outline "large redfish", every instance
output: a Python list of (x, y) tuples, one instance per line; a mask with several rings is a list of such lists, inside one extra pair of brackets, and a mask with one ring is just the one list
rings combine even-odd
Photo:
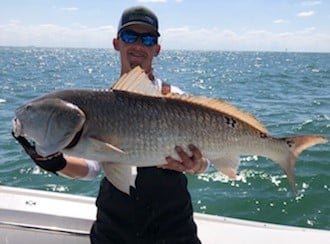
[(199, 97), (177, 95), (171, 94), (163, 97), (154, 87), (144, 72), (140, 68), (136, 68), (120, 79), (112, 89), (104, 91), (80, 90), (64, 90), (51, 93), (31, 101), (15, 110), (14, 129), (15, 135), (25, 136), (35, 141), (37, 152), (41, 155), (46, 156), (60, 151), (68, 155), (76, 156), (101, 162), (113, 162), (119, 164), (142, 166), (161, 165), (165, 163), (165, 157), (170, 155), (174, 156), (174, 147), (178, 145), (184, 147), (191, 143), (196, 145), (203, 153), (221, 171), (231, 177), (235, 177), (240, 155), (260, 155), (271, 159), (279, 165), (287, 175), (291, 185), (295, 189), (294, 172), (295, 162), (299, 154), (305, 149), (316, 144), (328, 142), (326, 138), (318, 135), (305, 135), (277, 138), (269, 135), (264, 126), (252, 116), (221, 100)]

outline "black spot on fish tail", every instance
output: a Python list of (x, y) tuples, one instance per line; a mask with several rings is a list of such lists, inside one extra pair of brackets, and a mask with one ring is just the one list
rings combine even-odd
[(268, 135), (264, 133), (260, 132), (260, 138), (264, 139), (268, 138)]
[(294, 140), (293, 140), (289, 138), (282, 138), (282, 139), (288, 146), (288, 147), (292, 148), (295, 143)]
[(234, 119), (230, 117), (225, 116), (225, 120), (227, 120), (224, 122), (233, 128), (235, 128), (237, 124), (237, 121)]
[(290, 139), (286, 139), (285, 141), (290, 148), (294, 145), (294, 141)]

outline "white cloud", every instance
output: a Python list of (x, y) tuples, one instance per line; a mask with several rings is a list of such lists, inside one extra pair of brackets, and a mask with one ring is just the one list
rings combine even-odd
[(116, 28), (112, 26), (89, 27), (76, 23), (75, 23), (70, 26), (61, 26), (52, 24), (26, 25), (17, 21), (15, 22), (11, 22), (7, 25), (0, 26), (0, 46), (35, 46), (58, 47), (111, 47), (112, 39), (116, 34)]
[(307, 28), (303, 29), (305, 30), (300, 31), (300, 33), (307, 34), (312, 34), (317, 30), (316, 27), (309, 27)]
[[(176, 28), (170, 28), (161, 30), (162, 35), (160, 41), (163, 49), (210, 50), (232, 50), (236, 51), (243, 50), (274, 51), (282, 51), (286, 49), (290, 51), (309, 51), (330, 52), (330, 32), (325, 33), (319, 32), (317, 28), (311, 27), (299, 31), (278, 33), (265, 30), (248, 30), (240, 32), (229, 30), (223, 30), (216, 28), (209, 28), (194, 29), (188, 26)], [(80, 47), (103, 48), (112, 48), (112, 38), (116, 36), (116, 27), (110, 25), (108, 26), (91, 27), (75, 23), (69, 26), (61, 26), (52, 24), (34, 25), (28, 25), (17, 20), (12, 20), (8, 25), (0, 25), (0, 46), (29, 46), (60, 47)]]
[(138, 0), (139, 3), (165, 3), (168, 1), (166, 0)]
[(322, 4), (322, 1), (305, 1), (301, 3), (303, 4), (301, 5), (306, 6), (314, 6)]
[(240, 33), (230, 30), (220, 30), (216, 28), (208, 29), (190, 29), (189, 26), (175, 29), (173, 28), (162, 31), (163, 35), (161, 43), (164, 49), (185, 49), (214, 50), (237, 50), (282, 51), (286, 50), (293, 51), (305, 51), (328, 52), (330, 51), (329, 42), (330, 44), (330, 33), (319, 33), (316, 29), (312, 27), (299, 31), (278, 33), (265, 30), (248, 30)]
[(278, 20), (274, 20), (273, 23), (275, 24), (279, 24), (288, 23), (288, 21), (283, 19), (276, 19)]
[(69, 12), (77, 11), (80, 9), (76, 7), (64, 7), (66, 8), (61, 8), (61, 10), (66, 11), (71, 11)]
[[(137, 2), (142, 3), (165, 3), (168, 1), (166, 0), (137, 0)], [(184, 1), (185, 0), (175, 0), (175, 2), (180, 3)]]
[(21, 22), (20, 20), (16, 19), (13, 19), (9, 20), (9, 25), (18, 24), (22, 23)]
[(308, 17), (313, 15), (316, 13), (313, 11), (308, 11), (304, 12), (301, 12), (296, 15), (299, 17)]

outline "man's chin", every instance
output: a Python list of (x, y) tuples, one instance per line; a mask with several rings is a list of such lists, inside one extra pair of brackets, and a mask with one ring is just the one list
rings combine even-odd
[(141, 66), (139, 67), (143, 68), (141, 64), (137, 63), (132, 63), (131, 62), (130, 67), (133, 69), (138, 66)]

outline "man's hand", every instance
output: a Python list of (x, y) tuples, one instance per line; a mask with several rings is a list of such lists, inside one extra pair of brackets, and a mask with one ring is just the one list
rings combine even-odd
[(19, 136), (15, 136), (14, 132), (12, 132), (12, 135), (16, 140), (23, 148), (24, 150), (37, 165), (47, 171), (57, 174), (57, 171), (59, 171), (63, 169), (67, 165), (67, 161), (64, 158), (62, 153), (56, 153), (47, 157), (43, 157), (41, 156), (36, 152), (35, 145), (30, 143), (25, 137)]
[(180, 147), (178, 146), (175, 147), (175, 151), (176, 151), (181, 160), (181, 161), (175, 159), (170, 156), (166, 157), (167, 164), (159, 166), (160, 168), (173, 170), (181, 172), (187, 172), (193, 174), (201, 173), (205, 171), (208, 166), (208, 163), (206, 158), (204, 158), (201, 152), (195, 145), (191, 144), (188, 147), (191, 153), (191, 156)]

